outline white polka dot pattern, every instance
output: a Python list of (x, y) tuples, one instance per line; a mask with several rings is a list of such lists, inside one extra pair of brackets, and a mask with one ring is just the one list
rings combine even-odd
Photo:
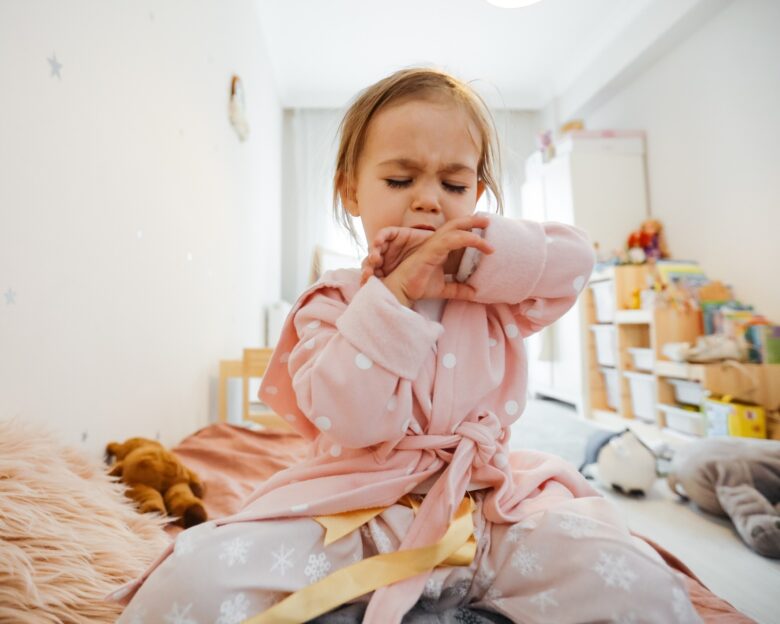
[(495, 454), (494, 458), (494, 462), (498, 468), (505, 468), (508, 464), (508, 457), (504, 454), (499, 452)]
[(336, 444), (334, 444), (330, 449), (329, 454), (333, 457), (339, 457), (342, 453), (342, 449), (340, 445)]
[(504, 407), (507, 414), (511, 416), (516, 415), (519, 410), (519, 405), (515, 400), (511, 400), (506, 402)]
[(316, 344), (316, 342), (315, 338), (310, 339), (304, 343), (304, 347), (309, 350), (313, 350)]
[(303, 503), (301, 504), (295, 505), (290, 508), (293, 513), (297, 513), (305, 511), (309, 508), (309, 504)]
[(387, 410), (390, 411), (395, 411), (397, 407), (398, 402), (396, 397), (395, 396), (391, 396), (386, 405)]
[(332, 424), (331, 420), (328, 418), (323, 416), (315, 419), (314, 423), (316, 427), (322, 431), (327, 431), (331, 428)]
[(575, 292), (580, 292), (585, 284), (586, 276), (582, 275), (575, 278), (572, 284), (573, 288), (574, 288)]
[(456, 355), (452, 353), (448, 353), (443, 356), (442, 363), (445, 368), (450, 369), (454, 368), (456, 364)]
[(270, 395), (276, 395), (278, 392), (278, 388), (275, 386), (268, 386), (264, 389), (266, 393)]
[(513, 324), (508, 324), (510, 325), (505, 326), (505, 332), (508, 338), (514, 338), (518, 336), (519, 334), (519, 330), (517, 326)]
[(362, 370), (369, 370), (373, 365), (372, 360), (362, 353), (358, 353), (355, 357), (355, 363), (358, 368)]

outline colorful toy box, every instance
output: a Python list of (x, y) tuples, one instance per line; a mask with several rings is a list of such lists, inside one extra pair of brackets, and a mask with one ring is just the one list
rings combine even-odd
[(734, 401), (730, 396), (725, 396), (719, 399), (707, 398), (702, 405), (706, 418), (708, 436), (731, 436), (761, 438), (766, 438), (766, 414), (763, 407)]

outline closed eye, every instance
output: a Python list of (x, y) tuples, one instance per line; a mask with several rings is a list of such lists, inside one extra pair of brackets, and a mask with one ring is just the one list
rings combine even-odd
[[(412, 180), (410, 179), (399, 180), (395, 179), (385, 179), (387, 185), (392, 188), (407, 188), (412, 184)], [(443, 187), (450, 192), (461, 194), (466, 192), (468, 187), (464, 186), (455, 185), (445, 182), (442, 183)]]

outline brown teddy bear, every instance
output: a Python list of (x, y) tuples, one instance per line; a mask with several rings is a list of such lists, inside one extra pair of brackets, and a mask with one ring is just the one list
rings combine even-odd
[(179, 518), (179, 523), (186, 527), (194, 526), (207, 520), (207, 514), (201, 498), (203, 491), (203, 485), (197, 475), (183, 465), (175, 455), (167, 450), (158, 442), (143, 438), (131, 438), (123, 443), (110, 442), (106, 448), (107, 460), (114, 456), (116, 460), (111, 467), (109, 474), (120, 478), (128, 487), (126, 495), (136, 502), (141, 512), (157, 512), (163, 515), (168, 514)]

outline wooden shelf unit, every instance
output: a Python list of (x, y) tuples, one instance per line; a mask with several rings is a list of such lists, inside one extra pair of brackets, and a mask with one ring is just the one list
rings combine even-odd
[[(701, 319), (698, 311), (685, 308), (663, 307), (650, 310), (629, 310), (635, 288), (644, 288), (652, 267), (642, 265), (616, 267), (593, 275), (591, 283), (610, 280), (614, 282), (615, 306), (613, 323), (599, 323), (614, 326), (616, 334), (617, 356), (615, 369), (618, 376), (619, 395), (617, 409), (609, 409), (604, 377), (597, 359), (596, 343), (589, 326), (598, 324), (593, 291), (587, 288), (583, 300), (585, 320), (585, 368), (587, 375), (587, 393), (583, 410), (586, 417), (614, 425), (628, 419), (645, 429), (650, 427), (679, 439), (694, 439), (694, 435), (666, 429), (666, 417), (659, 405), (676, 405), (674, 390), (669, 378), (698, 382), (703, 390), (714, 395), (730, 395), (736, 399), (761, 405), (780, 422), (780, 364), (757, 364), (724, 362), (697, 364), (673, 362), (664, 358), (662, 351), (664, 344), (671, 342), (693, 342), (702, 334)], [(633, 347), (651, 348), (654, 356), (653, 371), (637, 371), (653, 376), (655, 388), (654, 422), (638, 421), (633, 409), (630, 382), (623, 373), (634, 370), (632, 358), (628, 350)]]
[[(697, 311), (670, 308), (646, 309), (630, 309), (635, 290), (645, 288), (652, 269), (646, 265), (614, 267), (604, 272), (594, 274), (591, 283), (611, 280), (614, 284), (615, 309), (613, 323), (598, 323), (593, 292), (589, 287), (584, 294), (584, 301), (586, 325), (586, 369), (588, 373), (588, 396), (584, 412), (587, 417), (615, 415), (628, 419), (635, 419), (629, 379), (625, 376), (624, 372), (639, 372), (653, 377), (657, 393), (660, 385), (655, 369), (648, 371), (639, 371), (634, 368), (630, 348), (652, 348), (656, 364), (662, 360), (661, 349), (666, 342), (694, 341), (701, 332), (700, 319)], [(601, 364), (598, 363), (595, 338), (589, 328), (595, 325), (611, 325), (616, 333), (617, 357), (615, 369), (617, 373), (619, 393), (617, 409), (610, 409), (607, 402), (607, 392)], [(661, 419), (656, 416), (655, 424), (663, 426)]]

